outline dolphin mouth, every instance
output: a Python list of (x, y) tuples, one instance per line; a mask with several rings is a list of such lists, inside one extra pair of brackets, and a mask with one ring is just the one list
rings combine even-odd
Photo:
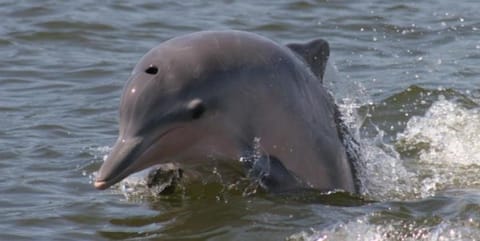
[(106, 160), (99, 169), (96, 179), (93, 184), (96, 189), (101, 190), (106, 189), (119, 182), (131, 174), (142, 170), (154, 164), (148, 165), (144, 162), (149, 160), (138, 161), (142, 159), (142, 155), (158, 142), (158, 140), (162, 138), (169, 133), (182, 127), (175, 127), (167, 130), (161, 134), (147, 145), (145, 147), (145, 138), (137, 137), (126, 139), (119, 139), (112, 149)]
[(120, 181), (128, 175), (133, 163), (134, 163), (136, 153), (137, 153), (140, 148), (143, 138), (136, 137), (132, 138), (127, 138), (125, 139), (119, 138), (113, 147), (107, 158), (100, 168), (97, 174), (96, 179), (94, 183), (94, 187), (100, 190), (106, 189), (111, 186)]
[(110, 186), (112, 186), (107, 183), (108, 182), (102, 181), (95, 181), (94, 184), (94, 186), (96, 189), (103, 190), (109, 187)]
[(120, 175), (111, 179), (103, 181), (104, 180), (96, 180), (94, 183), (94, 187), (99, 190), (104, 190), (115, 184), (120, 181), (128, 175)]

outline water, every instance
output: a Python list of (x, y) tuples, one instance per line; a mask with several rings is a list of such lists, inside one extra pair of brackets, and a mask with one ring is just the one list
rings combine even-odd
[[(480, 27), (479, 6), (476, 1), (294, 1), (231, 1), (179, 3), (175, 1), (152, 2), (142, 1), (1, 1), (0, 6), (2, 21), (0, 28), (0, 156), (0, 240), (464, 240), (480, 240), (480, 167), (479, 144), (480, 138)], [(186, 33), (208, 29), (237, 29), (255, 32), (284, 43), (322, 37), (331, 43), (334, 67), (338, 69), (338, 81), (326, 84), (333, 92), (347, 121), (359, 137), (366, 160), (361, 169), (362, 198), (374, 202), (356, 201), (340, 196), (273, 196), (256, 189), (223, 180), (221, 172), (214, 171), (201, 182), (192, 183), (172, 195), (153, 197), (146, 191), (133, 194), (119, 186), (103, 192), (92, 189), (91, 178), (116, 138), (118, 105), (122, 87), (134, 65), (145, 52), (163, 40)]]

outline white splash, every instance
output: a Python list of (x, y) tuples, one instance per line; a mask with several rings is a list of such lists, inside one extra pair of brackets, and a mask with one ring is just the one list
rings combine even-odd
[(480, 114), (478, 109), (467, 109), (454, 102), (441, 99), (433, 104), (423, 117), (412, 117), (407, 124), (405, 131), (397, 136), (397, 149), (415, 153), (417, 163), (415, 163), (418, 169), (417, 174), (420, 180), (419, 187), (421, 197), (433, 195), (436, 191), (451, 187), (456, 188), (462, 188), (476, 186), (480, 185), (480, 181), (477, 174), (480, 173)]
[(478, 228), (479, 222), (472, 219), (453, 221), (444, 220), (437, 224), (431, 225), (411, 221), (393, 220), (390, 222), (384, 222), (380, 224), (374, 224), (369, 221), (374, 215), (365, 216), (349, 222), (335, 225), (331, 228), (321, 231), (312, 230), (309, 232), (304, 231), (299, 233), (294, 234), (287, 238), (288, 241), (334, 241), (338, 240), (365, 241), (387, 241), (391, 240), (418, 241), (428, 241), (432, 240), (447, 241), (472, 240), (477, 240), (480, 235), (480, 231)]
[[(339, 105), (343, 121), (349, 128), (351, 132), (360, 145), (360, 159), (356, 166), (357, 177), (360, 182), (360, 193), (372, 199), (380, 201), (387, 200), (402, 200), (409, 196), (413, 192), (412, 188), (417, 180), (415, 174), (407, 170), (400, 156), (393, 146), (384, 142), (384, 131), (377, 128), (377, 136), (372, 139), (363, 137), (360, 132), (360, 128), (363, 124), (365, 119), (369, 114), (364, 117), (359, 116), (357, 111), (361, 106), (360, 102), (354, 98), (344, 97)], [(362, 87), (356, 90), (361, 91)]]
[(179, 179), (181, 175), (180, 170), (178, 166), (172, 163), (167, 163), (163, 164), (158, 164), (138, 172), (134, 173), (130, 175), (126, 178), (121, 181), (116, 185), (125, 198), (129, 200), (149, 198), (154, 197), (160, 197), (162, 192), (173, 185), (175, 185), (175, 182)]
[[(394, 200), (411, 200), (434, 196), (437, 192), (451, 188), (465, 188), (479, 186), (478, 174), (480, 170), (480, 114), (478, 109), (467, 109), (454, 102), (440, 98), (440, 100), (434, 103), (423, 116), (414, 116), (407, 123), (405, 130), (397, 135), (395, 144), (389, 144), (384, 141), (384, 132), (377, 128), (377, 136), (372, 139), (355, 135), (361, 146), (362, 162), (358, 171), (361, 184), (361, 193), (377, 201)], [(340, 105), (343, 114), (349, 119), (358, 120), (359, 117), (351, 117), (352, 109), (357, 108), (355, 103)], [(348, 121), (350, 127), (358, 128), (360, 122)]]
[[(88, 147), (86, 148), (89, 153), (93, 154), (93, 160), (91, 164), (95, 163), (99, 160), (105, 161), (107, 157), (107, 154), (111, 151), (111, 147), (107, 146), (102, 146), (100, 147)], [(97, 175), (97, 171), (89, 172), (85, 170), (83, 170), (82, 175), (84, 176), (88, 176), (89, 182), (89, 184), (93, 184), (95, 180)]]
[(477, 109), (468, 110), (452, 102), (445, 100), (440, 100), (432, 105), (432, 106), (423, 117), (414, 117), (409, 120), (407, 127), (404, 133), (399, 134), (397, 138), (401, 144), (413, 149), (420, 149), (419, 156), (419, 161), (424, 163), (433, 164), (450, 164), (465, 165), (480, 164), (480, 115)]
[(414, 187), (418, 182), (416, 174), (406, 169), (402, 160), (396, 151), (391, 145), (384, 143), (383, 138), (383, 131), (379, 131), (379, 133), (375, 139), (368, 142), (363, 142), (362, 146), (363, 160), (363, 170), (359, 171), (361, 183), (361, 193), (375, 200), (381, 201), (390, 200), (399, 200), (410, 199), (415, 191)]

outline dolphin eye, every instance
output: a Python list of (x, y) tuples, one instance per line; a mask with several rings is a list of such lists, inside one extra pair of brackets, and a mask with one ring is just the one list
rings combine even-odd
[(206, 109), (205, 108), (203, 104), (196, 106), (195, 108), (191, 110), (192, 118), (193, 119), (199, 119), (204, 113)]
[(206, 108), (202, 100), (198, 99), (193, 99), (188, 103), (187, 108), (189, 110), (191, 118), (195, 120), (196, 119), (198, 119), (203, 116), (203, 115), (206, 110)]
[(154, 75), (158, 73), (158, 68), (156, 66), (152, 65), (150, 65), (145, 71), (145, 73), (149, 74)]

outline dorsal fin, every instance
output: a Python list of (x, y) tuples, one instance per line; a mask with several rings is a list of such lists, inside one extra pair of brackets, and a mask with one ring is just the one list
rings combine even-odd
[(312, 72), (321, 80), (323, 80), (323, 77), (329, 56), (329, 46), (328, 42), (322, 39), (317, 39), (309, 42), (305, 44), (301, 44), (295, 43), (285, 45), (299, 56), (303, 58), (303, 59), (309, 66)]

